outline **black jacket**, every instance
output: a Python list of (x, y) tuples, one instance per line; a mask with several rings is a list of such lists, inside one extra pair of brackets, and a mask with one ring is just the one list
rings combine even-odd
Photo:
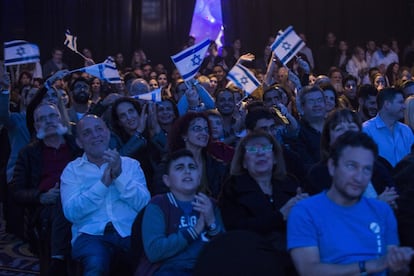
[(250, 175), (248, 173), (238, 176), (231, 176), (223, 185), (222, 193), (219, 198), (219, 206), (221, 210), (224, 224), (227, 230), (249, 230), (261, 234), (268, 234), (272, 232), (277, 232), (286, 233), (286, 224), (279, 210), (288, 200), (296, 195), (296, 191), (299, 185), (295, 178), (291, 177), (286, 177), (282, 180), (272, 180), (273, 188), (272, 203), (269, 199), (262, 191), (260, 187)]

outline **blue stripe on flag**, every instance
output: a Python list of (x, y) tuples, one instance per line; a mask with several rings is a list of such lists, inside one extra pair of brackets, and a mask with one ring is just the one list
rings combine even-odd
[(5, 65), (8, 65), (6, 64), (16, 62), (23, 61), (36, 61), (40, 59), (40, 56), (39, 55), (35, 55), (35, 56), (24, 57), (22, 58), (8, 59), (4, 61)]
[(238, 63), (236, 66), (245, 73), (245, 74), (249, 79), (255, 86), (259, 86), (260, 85), (256, 78), (252, 76), (252, 73), (244, 67), (239, 65)]
[(200, 50), (210, 44), (210, 40), (206, 39), (208, 40), (206, 40), (195, 48), (188, 51), (183, 52), (181, 55), (172, 58), (174, 62), (178, 62), (186, 58), (191, 55), (192, 55)]
[(271, 50), (274, 51), (285, 39), (293, 30), (293, 28), (294, 27), (290, 26), (283, 32), (283, 34), (279, 36), (276, 40), (271, 46)]
[(281, 61), (283, 64), (287, 63), (287, 61), (289, 61), (292, 55), (296, 54), (300, 49), (297, 49), (301, 46), (303, 46), (303, 42), (301, 39), (285, 56)]
[(112, 77), (114, 78), (105, 78), (103, 79), (109, 81), (107, 82), (116, 81), (120, 81), (121, 79), (117, 77)]
[(243, 85), (239, 82), (240, 81), (231, 74), (228, 74), (227, 76), (231, 81), (235, 83), (237, 87), (242, 88), (243, 88)]
[(104, 63), (105, 67), (110, 69), (117, 70), (117, 68), (116, 67), (106, 63)]
[(185, 81), (188, 77), (192, 77), (191, 76), (196, 74), (198, 72), (199, 68), (198, 66), (197, 68), (196, 68), (190, 72), (186, 74), (185, 73), (182, 77)]
[(103, 70), (104, 72), (105, 66), (103, 64), (99, 64), (98, 66), (99, 76), (100, 79), (104, 79)]

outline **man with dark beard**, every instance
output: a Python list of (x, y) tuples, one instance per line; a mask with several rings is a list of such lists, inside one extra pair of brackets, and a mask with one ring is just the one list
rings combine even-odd
[(90, 99), (91, 95), (90, 86), (88, 80), (84, 78), (78, 78), (72, 83), (71, 87), (72, 107), (68, 109), (68, 113), (71, 123), (76, 124), (79, 120), (81, 118), (90, 110)]
[(385, 40), (381, 42), (381, 46), (378, 50), (374, 52), (370, 61), (370, 68), (374, 67), (383, 68), (387, 68), (390, 64), (394, 62), (399, 63), (399, 59), (397, 54), (392, 50), (390, 46), (392, 45), (391, 41)]
[(377, 106), (376, 98), (378, 93), (377, 89), (372, 85), (367, 84), (365, 85), (361, 85), (358, 90), (357, 93), (359, 107), (358, 108), (358, 115), (359, 115), (362, 122), (364, 122), (376, 116), (378, 111)]
[[(60, 201), (60, 175), (67, 164), (76, 157), (80, 155), (80, 151), (73, 137), (65, 134), (68, 129), (62, 125), (61, 115), (58, 108), (54, 104), (48, 103), (39, 105), (34, 112), (34, 127), (36, 131), (36, 139), (21, 150), (17, 159), (11, 186), (12, 195), (16, 202), (23, 205), (31, 213), (27, 216), (31, 221), (29, 229), (33, 235), (31, 241), (33, 246), (38, 246), (40, 261), (41, 275), (65, 275), (66, 261), (70, 259), (70, 224), (64, 217)], [(47, 240), (51, 243), (46, 244)]]

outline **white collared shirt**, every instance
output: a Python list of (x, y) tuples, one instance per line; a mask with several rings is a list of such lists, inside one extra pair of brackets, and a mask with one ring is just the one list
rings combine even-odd
[(85, 154), (84, 155), (69, 163), (61, 175), (61, 195), (63, 211), (66, 218), (73, 223), (72, 230), (72, 244), (81, 233), (85, 233), (93, 235), (103, 235), (106, 224), (110, 221), (122, 238), (131, 235), (131, 227), (137, 214), (142, 208), (146, 206), (150, 199), (150, 194), (147, 188), (145, 177), (138, 161), (128, 157), (121, 157), (122, 167), (122, 173), (107, 187), (101, 180), (104, 171), (107, 166), (106, 162), (100, 167), (93, 163), (89, 162)]

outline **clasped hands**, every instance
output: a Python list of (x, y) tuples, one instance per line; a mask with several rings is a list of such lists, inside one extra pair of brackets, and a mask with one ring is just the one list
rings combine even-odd
[(119, 154), (116, 149), (108, 149), (104, 151), (103, 158), (107, 163), (107, 167), (106, 167), (102, 177), (101, 180), (106, 186), (109, 186), (113, 181), (116, 178), (122, 173), (122, 167), (121, 158)]

